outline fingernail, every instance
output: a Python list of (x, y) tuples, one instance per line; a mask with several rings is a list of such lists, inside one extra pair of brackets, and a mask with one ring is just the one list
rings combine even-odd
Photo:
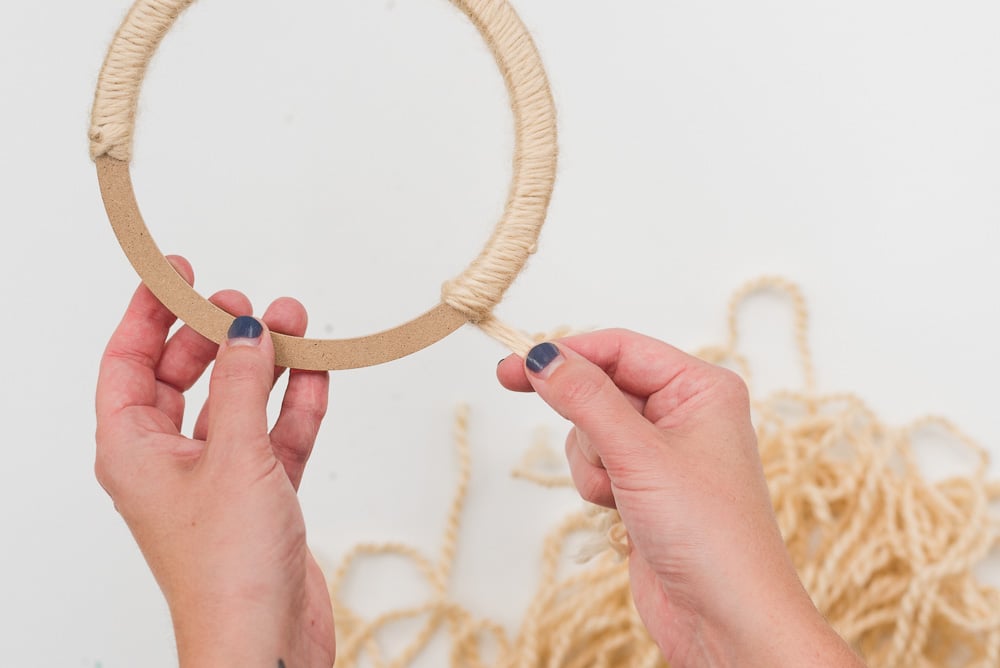
[(530, 350), (525, 359), (525, 364), (529, 371), (543, 378), (547, 378), (563, 359), (558, 348), (554, 343), (546, 342), (535, 346)]
[(238, 316), (232, 323), (228, 331), (227, 336), (230, 346), (237, 345), (257, 345), (263, 332), (263, 327), (260, 322), (251, 316)]

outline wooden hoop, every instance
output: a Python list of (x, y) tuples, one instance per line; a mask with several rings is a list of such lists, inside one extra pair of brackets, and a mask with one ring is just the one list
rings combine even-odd
[[(472, 20), (490, 47), (507, 85), (516, 124), (514, 172), (505, 212), (484, 249), (463, 274), (449, 282), (457, 293), (475, 292), (473, 299), (460, 298), (462, 309), (443, 302), (413, 320), (383, 332), (351, 339), (315, 339), (273, 334), (278, 365), (317, 370), (359, 368), (394, 360), (425, 348), (458, 329), (464, 323), (486, 317), (505, 292), (535, 248), (554, 185), (557, 153), (554, 103), (541, 60), (529, 33), (506, 0), (451, 0)], [(167, 31), (193, 0), (137, 0), (111, 43), (98, 83), (90, 133), (91, 149), (107, 214), (123, 251), (145, 284), (169, 310), (201, 334), (217, 342), (223, 339), (233, 317), (197, 293), (175, 270), (156, 245), (139, 211), (129, 169), (138, 97), (148, 64)]]

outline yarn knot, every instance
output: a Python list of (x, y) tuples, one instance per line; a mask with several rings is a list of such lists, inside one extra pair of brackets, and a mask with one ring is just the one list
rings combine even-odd
[(493, 315), (492, 310), (502, 298), (507, 284), (503, 279), (477, 267), (475, 271), (471, 270), (456, 278), (446, 282), (442, 287), (441, 301), (465, 316), (470, 323), (475, 325), (485, 333), (523, 357), (534, 344), (533, 339), (526, 334), (500, 321)]
[(486, 281), (476, 275), (463, 275), (443, 283), (441, 294), (441, 301), (463, 314), (471, 324), (478, 324), (491, 317), (493, 309), (503, 296), (503, 288), (498, 286), (496, 281)]

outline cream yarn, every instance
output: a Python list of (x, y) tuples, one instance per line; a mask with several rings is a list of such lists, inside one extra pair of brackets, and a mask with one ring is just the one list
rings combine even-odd
[[(699, 352), (706, 360), (733, 365), (749, 378), (748, 362), (738, 351), (739, 306), (757, 292), (773, 291), (786, 296), (794, 308), (797, 345), (806, 380), (804, 389), (753, 397), (753, 408), (760, 450), (780, 528), (800, 576), (821, 612), (873, 668), (989, 667), (1000, 665), (1000, 591), (977, 580), (973, 570), (997, 541), (997, 519), (988, 506), (1000, 496), (1000, 487), (985, 478), (987, 452), (945, 419), (928, 416), (899, 429), (883, 423), (853, 394), (817, 394), (807, 342), (808, 316), (800, 289), (781, 278), (763, 278), (738, 290), (729, 307), (729, 341)], [(542, 576), (516, 635), (510, 636), (499, 625), (457, 604), (449, 593), (448, 584), (468, 481), (467, 411), (463, 407), (456, 418), (455, 438), (460, 460), (458, 489), (449, 514), (440, 557), (432, 561), (411, 547), (395, 543), (357, 546), (330, 576), (340, 638), (338, 666), (404, 667), (410, 665), (436, 632), (449, 634), (452, 667), (541, 668), (651, 668), (665, 664), (641, 623), (631, 601), (626, 563), (619, 555), (628, 539), (616, 513), (593, 509), (572, 515), (552, 530), (542, 549)], [(342, 596), (343, 585), (355, 560), (391, 552), (413, 561), (433, 592), (424, 605), (363, 620)], [(979, 463), (967, 476), (932, 481), (921, 472), (913, 450), (916, 440), (930, 436), (949, 448), (969, 448)], [(425, 624), (400, 655), (389, 657), (378, 640), (379, 632), (401, 618), (422, 618)], [(585, 567), (573, 569), (567, 543), (578, 532), (602, 536), (603, 546)], [(514, 475), (551, 487), (569, 483), (567, 479), (531, 468), (547, 454), (536, 443)]]

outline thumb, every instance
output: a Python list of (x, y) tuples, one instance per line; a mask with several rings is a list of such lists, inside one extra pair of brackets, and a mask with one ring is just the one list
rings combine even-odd
[(209, 417), (208, 440), (212, 449), (224, 452), (240, 448), (247, 443), (268, 438), (266, 409), (273, 382), (274, 351), (269, 332), (262, 322), (250, 316), (240, 316), (234, 320), (228, 331), (226, 340), (221, 343), (212, 373), (210, 384), (211, 409)]
[(525, 357), (526, 376), (537, 394), (562, 417), (574, 423), (577, 429), (585, 433), (613, 481), (620, 476), (655, 470), (654, 460), (659, 454), (662, 433), (642, 415), (602, 369), (570, 348), (547, 342), (535, 346)]

